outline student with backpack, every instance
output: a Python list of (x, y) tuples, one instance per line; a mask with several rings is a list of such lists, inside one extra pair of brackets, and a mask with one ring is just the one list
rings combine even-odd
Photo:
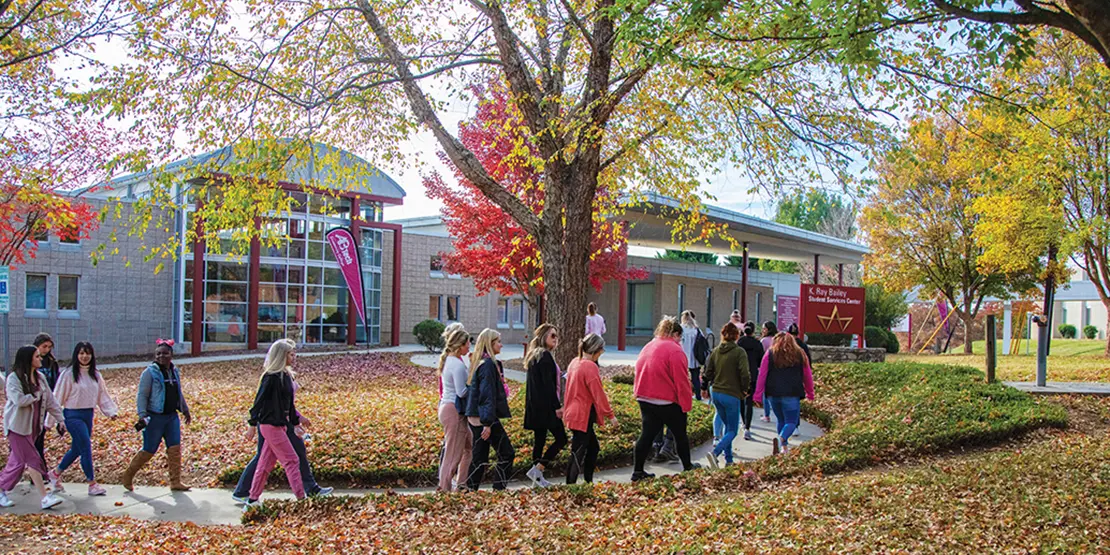
[(710, 352), (708, 340), (699, 328), (694, 312), (687, 310), (682, 313), (680, 319), (682, 330), (682, 337), (681, 342), (683, 351), (686, 355), (692, 388), (692, 396), (700, 401), (702, 400), (700, 374), (702, 368)]
[(751, 425), (754, 414), (754, 405), (753, 396), (759, 376), (759, 370), (765, 351), (761, 342), (754, 337), (755, 323), (750, 321), (743, 325), (743, 334), (737, 343), (746, 352), (751, 379), (747, 397), (742, 399), (741, 414), (744, 430), (744, 439), (750, 441), (754, 439), (751, 433)]

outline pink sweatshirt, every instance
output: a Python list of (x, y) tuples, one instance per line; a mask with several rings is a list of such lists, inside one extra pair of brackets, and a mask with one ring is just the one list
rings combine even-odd
[(585, 325), (585, 334), (588, 335), (592, 333), (601, 336), (605, 335), (606, 329), (604, 318), (599, 313), (594, 315), (587, 315)]
[[(761, 363), (756, 389), (752, 399), (757, 403), (762, 403), (766, 383), (766, 379), (769, 369), (769, 362), (770, 352), (769, 351), (764, 356)], [(808, 400), (813, 401), (815, 397), (815, 391), (812, 373), (812, 369), (807, 358), (803, 357), (803, 386)]]
[(673, 339), (655, 338), (642, 349), (636, 361), (634, 379), (634, 394), (637, 399), (651, 399), (679, 404), (683, 412), (689, 412), (692, 408), (692, 389), (686, 356), (680, 343)]
[[(100, 371), (94, 381), (86, 370), (80, 370), (80, 380), (75, 382), (72, 370), (67, 368), (59, 372), (58, 379), (53, 392), (55, 398), (61, 407), (67, 409), (90, 409), (99, 407), (106, 416), (112, 417), (118, 415), (118, 408), (108, 391)], [(53, 422), (48, 417), (47, 426), (52, 426)]]

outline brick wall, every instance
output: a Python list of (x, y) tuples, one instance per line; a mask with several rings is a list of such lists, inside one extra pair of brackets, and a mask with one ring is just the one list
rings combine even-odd
[[(171, 234), (152, 228), (145, 238), (128, 237), (124, 230), (128, 209), (125, 204), (122, 222), (110, 218), (79, 245), (60, 244), (55, 236), (40, 244), (37, 256), (27, 264), (14, 268), (11, 273), (11, 350), (31, 342), (40, 331), (54, 336), (58, 358), (68, 359), (76, 341), (91, 341), (99, 356), (144, 353), (152, 350), (156, 338), (172, 337), (174, 268), (173, 261), (167, 259), (165, 267), (156, 275), (154, 271), (158, 261), (143, 262), (140, 252), (141, 245), (163, 243)], [(47, 275), (46, 310), (27, 311), (25, 289), (27, 273)], [(78, 311), (58, 311), (58, 276), (78, 276)], [(109, 252), (117, 247), (120, 254), (109, 255), (94, 267), (89, 255), (102, 243), (107, 243)], [(115, 243), (108, 243), (112, 228), (119, 227)], [(90, 200), (95, 206), (102, 201)]]

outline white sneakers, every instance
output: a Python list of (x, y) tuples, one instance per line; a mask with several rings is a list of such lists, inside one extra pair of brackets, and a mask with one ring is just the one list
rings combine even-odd
[(62, 503), (63, 501), (52, 493), (48, 493), (47, 495), (42, 498), (40, 506), (44, 510), (49, 509), (58, 505)]
[(54, 493), (60, 493), (65, 491), (60, 479), (60, 475), (54, 470), (50, 470), (47, 475), (48, 482)]
[(14, 506), (14, 502), (10, 500), (5, 492), (0, 492), (0, 507), (6, 508)]
[(262, 503), (260, 499), (256, 501), (249, 501), (243, 506), (242, 513), (246, 513), (255, 507), (262, 508)]

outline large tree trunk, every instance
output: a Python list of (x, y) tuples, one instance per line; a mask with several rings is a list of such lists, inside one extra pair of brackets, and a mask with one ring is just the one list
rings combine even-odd
[(963, 350), (964, 354), (973, 354), (973, 348), (972, 325), (974, 321), (974, 318), (970, 316), (969, 312), (960, 313), (961, 320), (964, 326), (964, 348)]
[(1110, 357), (1110, 303), (1103, 302), (1107, 312), (1107, 316), (1106, 327), (1104, 328), (1104, 332), (1106, 336), (1106, 344), (1104, 350), (1104, 357)]

